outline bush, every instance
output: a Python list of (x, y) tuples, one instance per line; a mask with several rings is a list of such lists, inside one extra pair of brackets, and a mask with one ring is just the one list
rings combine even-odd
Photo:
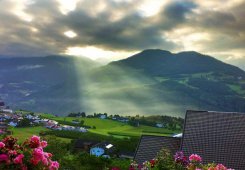
[(138, 164), (134, 162), (130, 164), (130, 170), (137, 170), (141, 168), (141, 169), (146, 170), (156, 170), (154, 169), (161, 170), (232, 170), (234, 169), (229, 169), (224, 166), (225, 165), (213, 163), (205, 164), (202, 163), (202, 159), (199, 155), (195, 154), (190, 155), (189, 158), (185, 156), (183, 152), (182, 151), (178, 152), (173, 156), (170, 152), (170, 151), (166, 149), (162, 149), (158, 154), (156, 158), (152, 160), (144, 162), (142, 165), (138, 165)]
[(19, 145), (17, 142), (17, 139), (11, 136), (9, 136), (5, 138), (0, 142), (0, 169), (17, 170), (17, 169), (28, 170), (44, 170), (42, 169), (57, 170), (59, 167), (59, 163), (51, 160), (52, 154), (47, 152), (44, 152), (44, 148), (48, 145), (46, 141), (42, 141), (41, 142), (40, 137), (36, 136), (31, 137), (31, 138), (26, 140), (23, 144)]

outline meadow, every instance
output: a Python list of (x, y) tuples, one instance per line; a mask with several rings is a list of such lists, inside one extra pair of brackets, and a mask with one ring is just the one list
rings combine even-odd
[(83, 120), (85, 126), (90, 126), (89, 132), (98, 134), (102, 135), (118, 137), (138, 137), (142, 135), (152, 135), (169, 136), (176, 133), (179, 133), (179, 131), (174, 131), (164, 128), (160, 128), (142, 125), (138, 127), (131, 126), (126, 123), (124, 123), (114, 120), (109, 119), (91, 118), (84, 118), (64, 117), (56, 117), (52, 115), (48, 114), (42, 114), (43, 117), (62, 122), (64, 124), (67, 122), (68, 125), (71, 125), (73, 120), (77, 120), (79, 121)]
[[(12, 132), (14, 137), (15, 137), (19, 140), (17, 141), (23, 142), (27, 139), (34, 135), (39, 135), (40, 132), (49, 131), (50, 131), (50, 130), (44, 127), (40, 126), (37, 126), (33, 127), (11, 127), (10, 129)], [(71, 142), (71, 139), (67, 138), (57, 137), (55, 138), (59, 139), (64, 142), (69, 143)]]

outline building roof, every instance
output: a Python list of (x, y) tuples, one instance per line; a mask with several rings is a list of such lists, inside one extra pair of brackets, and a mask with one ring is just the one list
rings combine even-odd
[(163, 148), (169, 149), (172, 154), (179, 150), (180, 146), (181, 139), (172, 137), (160, 136), (142, 135), (138, 145), (138, 147), (135, 154), (134, 159), (138, 164), (142, 164), (143, 162), (148, 161), (156, 157), (158, 152)]
[(78, 139), (75, 141), (74, 147), (77, 148), (83, 148), (86, 144), (88, 146), (92, 146), (98, 143), (97, 141), (86, 140)]
[(221, 112), (199, 111), (187, 111), (185, 120), (184, 131), (182, 141), (182, 149), (187, 156), (193, 153), (198, 154), (203, 157), (204, 163), (211, 162), (221, 163), (230, 168), (233, 168), (237, 170), (244, 170), (245, 164), (245, 113), (231, 113)]
[(98, 143), (95, 145), (91, 147), (93, 148), (97, 147), (102, 148), (108, 151), (110, 151), (114, 149), (114, 148), (113, 144), (110, 143), (106, 141), (105, 141)]

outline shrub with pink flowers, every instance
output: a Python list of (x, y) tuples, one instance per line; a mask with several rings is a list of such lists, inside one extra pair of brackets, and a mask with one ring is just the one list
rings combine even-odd
[[(201, 156), (200, 156), (196, 154), (192, 154), (188, 157), (186, 157), (182, 151), (176, 152), (176, 153), (173, 157), (167, 149), (162, 149), (158, 154), (156, 158), (150, 161), (145, 161), (142, 165), (138, 165), (136, 162), (132, 162), (129, 168), (129, 170), (178, 170), (233, 170), (235, 169), (230, 169), (221, 164), (210, 163), (208, 164), (203, 164)], [(155, 162), (152, 165), (151, 162)]]
[(33, 136), (20, 145), (17, 143), (17, 139), (11, 136), (9, 136), (5, 138), (0, 142), (0, 169), (17, 170), (55, 170), (59, 169), (59, 164), (57, 161), (53, 161), (51, 160), (52, 156), (52, 154), (44, 151), (44, 149), (47, 145), (47, 141), (42, 141), (39, 136)]

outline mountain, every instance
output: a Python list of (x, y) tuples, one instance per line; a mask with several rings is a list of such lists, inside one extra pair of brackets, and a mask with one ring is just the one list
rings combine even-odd
[(112, 62), (102, 67), (93, 61), (83, 58), (60, 56), (56, 56), (25, 58), (4, 58), (0, 59), (0, 96), (9, 105), (15, 108), (29, 109), (34, 111), (47, 112), (63, 115), (72, 112), (84, 111), (88, 113), (99, 112), (113, 114), (162, 114), (178, 116), (183, 116), (185, 110), (190, 109), (227, 111), (236, 111), (245, 112), (245, 72), (237, 67), (222, 62), (212, 57), (195, 52), (183, 52), (175, 54), (167, 51), (156, 49), (149, 49), (123, 60)]
[(192, 74), (210, 72), (221, 73), (234, 76), (240, 76), (245, 77), (245, 72), (237, 67), (224, 63), (216, 59), (209, 56), (203, 55), (199, 53), (191, 51), (192, 52), (184, 52), (173, 54), (168, 51), (161, 50), (157, 49), (148, 49), (150, 50), (145, 50), (133, 56), (123, 60), (111, 63), (111, 65), (124, 66), (142, 70), (146, 73), (150, 75), (156, 76), (158, 75), (163, 76), (167, 76), (183, 74)]
[(78, 101), (78, 95), (81, 96), (80, 88), (78, 83), (79, 77), (83, 77), (91, 69), (99, 65), (88, 59), (68, 56), (49, 56), (45, 57), (2, 58), (0, 58), (0, 97), (9, 105), (15, 109), (26, 109), (35, 111), (46, 112), (63, 113), (71, 109), (78, 110), (80, 109), (80, 101)]

